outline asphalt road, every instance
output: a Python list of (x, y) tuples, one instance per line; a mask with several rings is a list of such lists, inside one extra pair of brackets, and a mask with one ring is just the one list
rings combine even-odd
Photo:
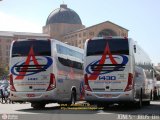
[(88, 104), (81, 102), (76, 104), (76, 106), (68, 107), (64, 105), (66, 104), (61, 105), (61, 106), (57, 104), (50, 104), (46, 105), (46, 108), (39, 110), (33, 109), (29, 103), (21, 104), (17, 103), (13, 104), (1, 104), (0, 102), (0, 120), (160, 120), (160, 101), (152, 101), (150, 106), (144, 106), (140, 109), (135, 108), (127, 106), (123, 106), (113, 105), (108, 107), (104, 109), (102, 108), (98, 108), (95, 106), (88, 106)]

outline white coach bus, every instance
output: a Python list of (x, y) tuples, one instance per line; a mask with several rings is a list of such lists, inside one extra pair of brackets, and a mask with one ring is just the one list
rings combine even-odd
[(22, 40), (13, 41), (11, 45), (10, 58), (10, 97), (12, 101), (20, 102), (22, 101), (31, 102), (31, 106), (35, 108), (40, 108), (44, 107), (48, 103), (56, 102), (61, 103), (67, 102), (68, 103), (75, 103), (75, 101), (80, 99), (82, 91), (83, 83), (83, 50), (79, 48), (68, 45), (53, 39), (20, 39)]
[(106, 105), (112, 103), (128, 103), (130, 104), (135, 103), (137, 107), (141, 107), (143, 102), (144, 103), (149, 105), (152, 98), (154, 74), (153, 69), (150, 58), (148, 56), (137, 44), (136, 42), (131, 39), (120, 37), (98, 37), (91, 39), (87, 40), (85, 44), (84, 65), (84, 70), (85, 92), (85, 100), (93, 104)]

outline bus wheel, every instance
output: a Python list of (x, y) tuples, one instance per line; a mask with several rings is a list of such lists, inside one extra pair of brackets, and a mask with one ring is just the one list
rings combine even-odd
[(153, 93), (151, 89), (150, 95), (150, 99), (152, 102), (153, 98)]
[(141, 108), (142, 106), (142, 90), (141, 90), (139, 98), (139, 100), (136, 104), (136, 108)]
[(31, 107), (33, 107), (35, 109), (41, 109), (45, 108), (45, 105), (47, 104), (43, 103), (31, 103)]
[(71, 104), (75, 104), (76, 100), (76, 91), (74, 90), (72, 90), (71, 97)]
[(150, 105), (150, 101), (144, 101), (143, 104), (149, 106)]

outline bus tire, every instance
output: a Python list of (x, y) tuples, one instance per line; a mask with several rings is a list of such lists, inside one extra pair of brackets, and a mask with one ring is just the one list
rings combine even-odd
[(150, 95), (150, 99), (152, 102), (153, 98), (153, 93), (151, 89)]
[(136, 108), (142, 108), (142, 90), (140, 91), (139, 100), (136, 104)]
[(143, 104), (147, 106), (151, 105), (150, 104), (150, 101), (144, 101)]
[(101, 107), (106, 109), (107, 108), (109, 107), (109, 103), (105, 102), (98, 102), (97, 105), (97, 107)]
[(72, 90), (71, 95), (71, 104), (75, 104), (76, 100), (76, 91), (74, 90)]
[(31, 107), (33, 107), (35, 109), (41, 109), (45, 108), (45, 105), (47, 104), (43, 103), (31, 103)]

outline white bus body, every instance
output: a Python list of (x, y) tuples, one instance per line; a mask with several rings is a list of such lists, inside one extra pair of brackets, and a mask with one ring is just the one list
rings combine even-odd
[[(101, 104), (118, 103), (124, 103), (131, 102), (136, 103), (137, 106), (141, 107), (143, 102), (149, 104), (152, 95), (153, 87), (152, 85), (154, 76), (151, 61), (144, 51), (131, 39), (119, 37), (100, 37), (87, 40), (85, 44), (84, 65), (84, 70), (85, 92), (85, 100), (91, 103)], [(141, 77), (140, 79), (138, 75), (136, 76), (137, 73), (143, 73), (147, 74), (146, 77)], [(139, 78), (139, 82), (137, 82)]]
[(31, 102), (32, 107), (36, 108), (40, 108), (45, 106), (45, 104), (52, 102), (59, 102), (57, 103), (66, 102), (74, 102), (80, 99), (82, 91), (83, 81), (83, 50), (79, 48), (68, 45), (53, 39), (23, 39), (12, 42), (11, 46), (10, 59), (10, 91), (11, 89), (10, 97), (12, 101), (16, 101), (18, 102), (22, 101)]

